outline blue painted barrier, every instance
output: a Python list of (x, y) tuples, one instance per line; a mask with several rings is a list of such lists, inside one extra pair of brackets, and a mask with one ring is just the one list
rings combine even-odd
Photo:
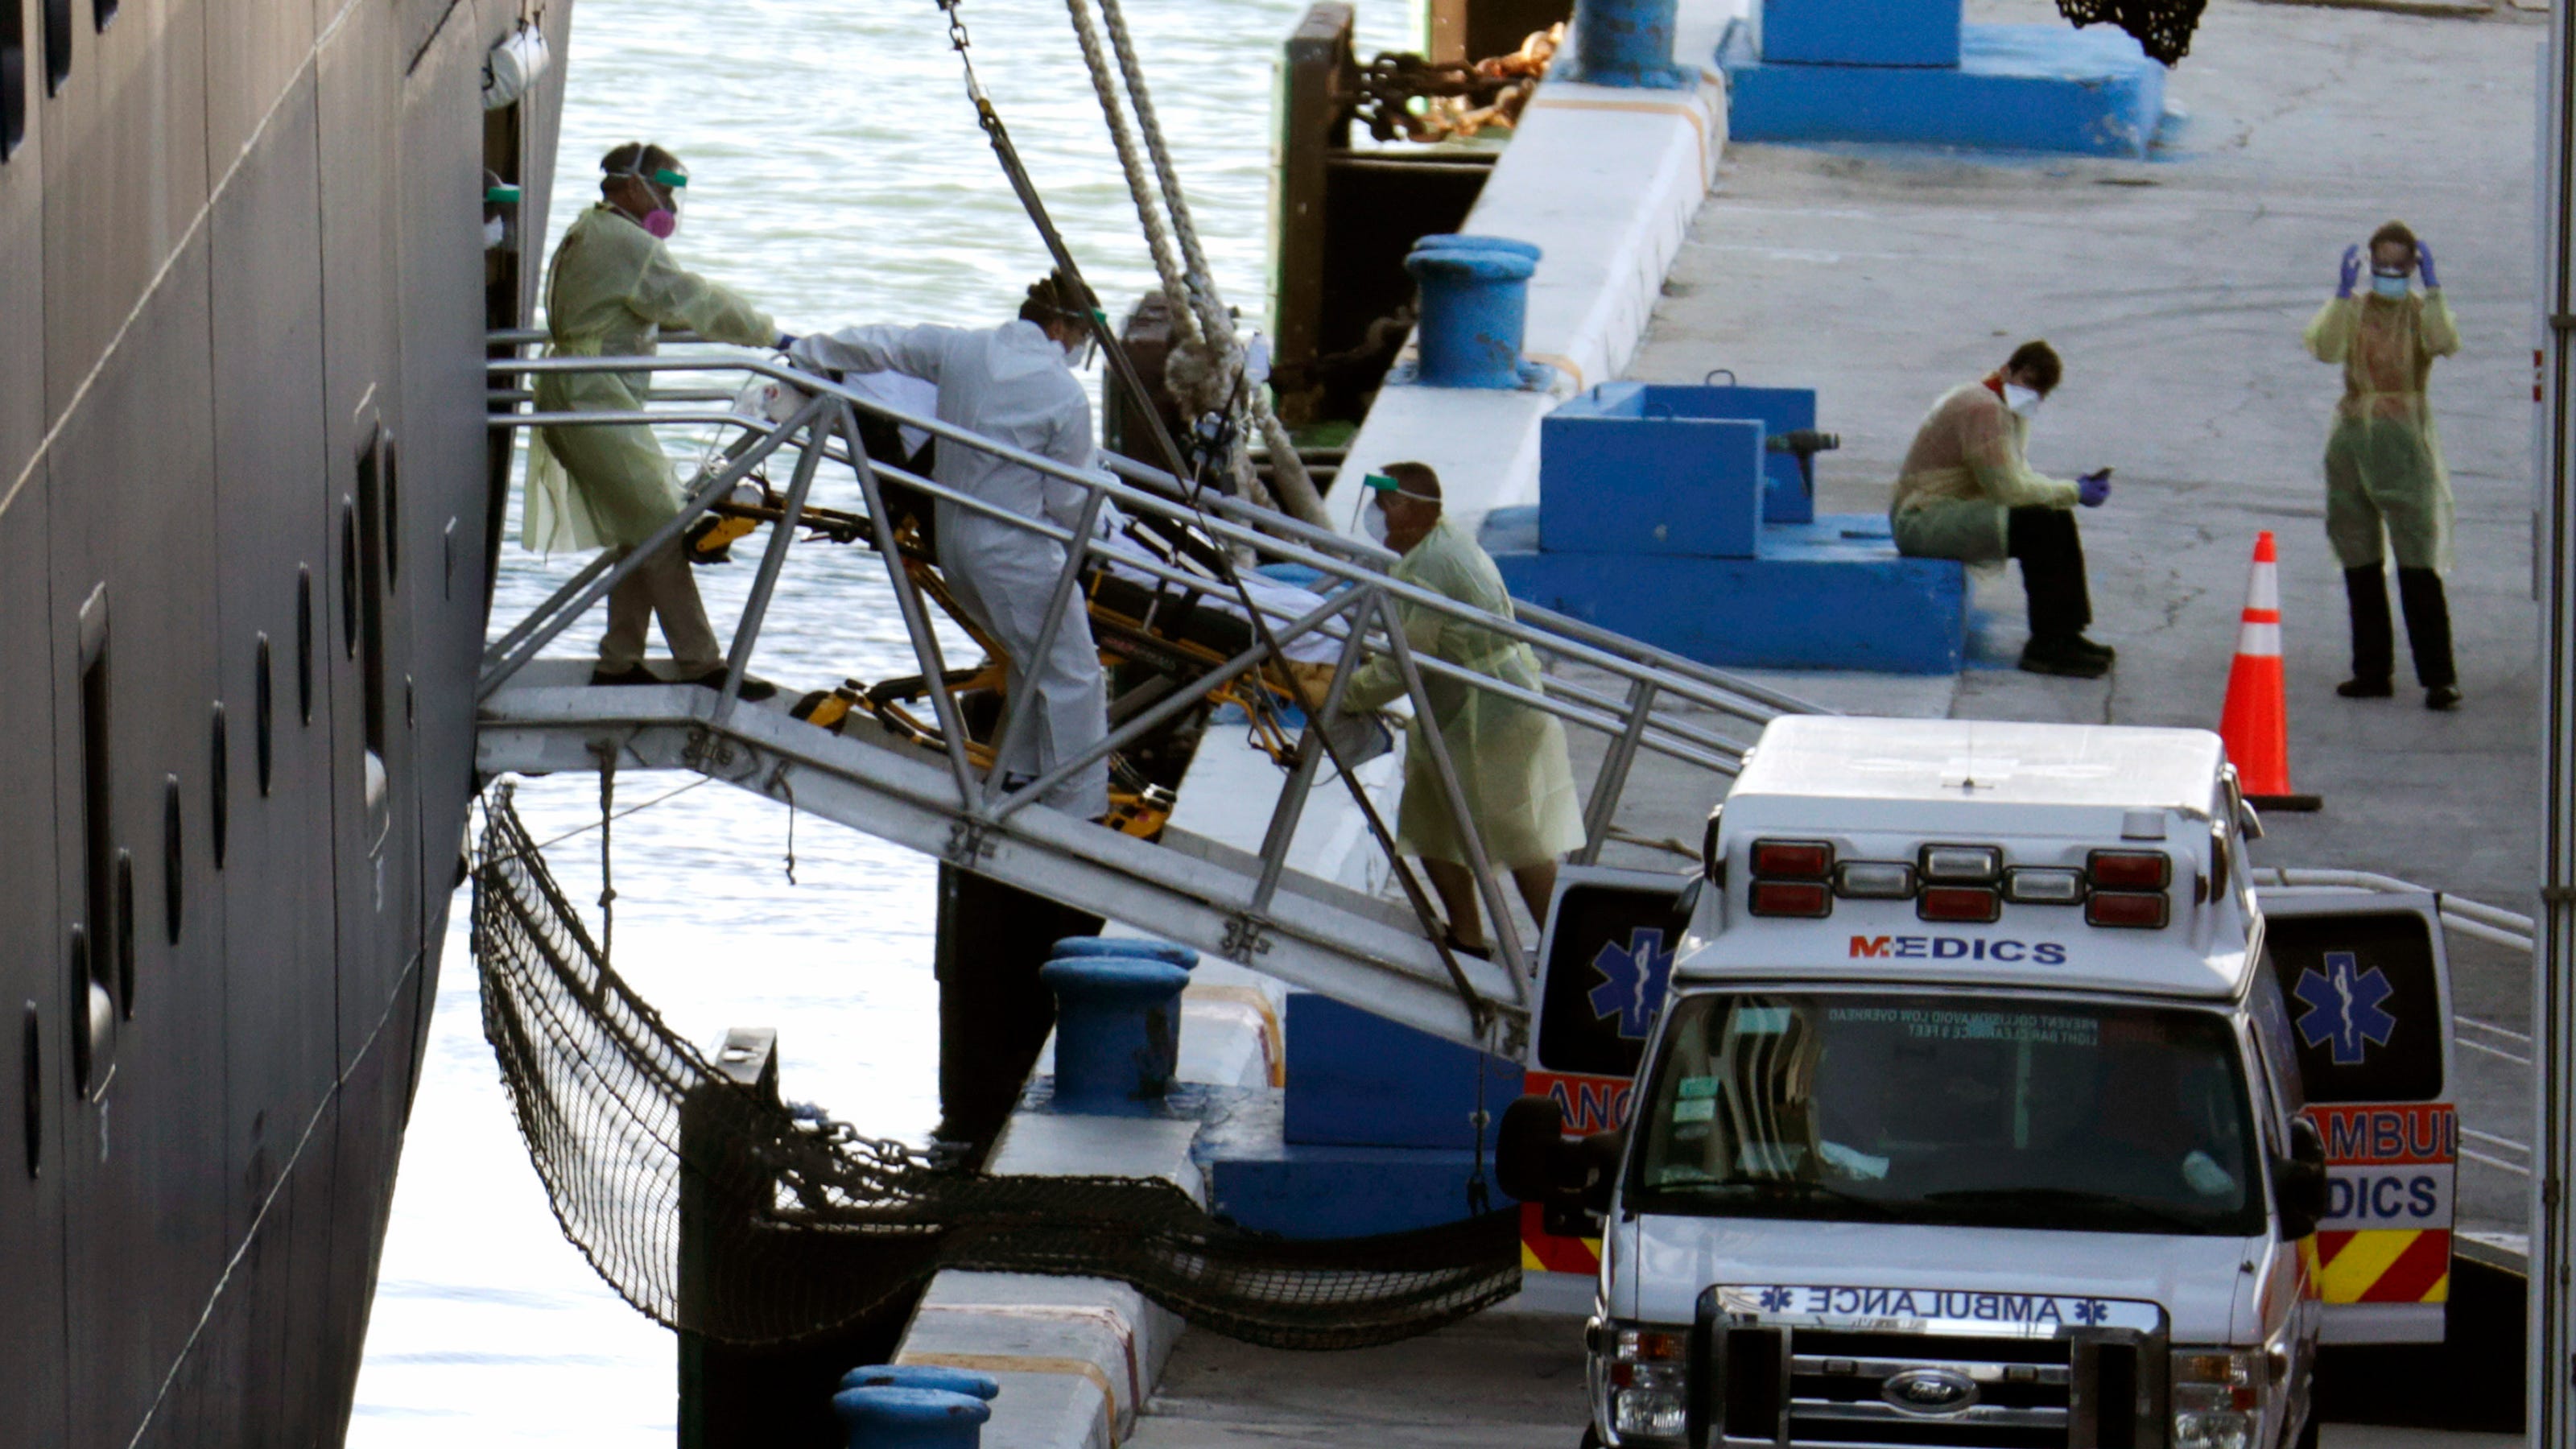
[(1189, 972), (1170, 963), (1111, 957), (1058, 960), (1041, 967), (1040, 977), (1057, 996), (1054, 1097), (1056, 1110), (1098, 1115), (1143, 1115), (1151, 1112), (1169, 1089), (1177, 1063), (1181, 993), (1189, 981)]
[(848, 1449), (978, 1449), (982, 1425), (990, 1418), (991, 1407), (981, 1399), (939, 1390), (872, 1386), (844, 1390), (833, 1397), (833, 1408), (848, 1431)]
[(1510, 250), (1452, 245), (1413, 252), (1404, 263), (1421, 291), (1418, 382), (1424, 386), (1508, 390), (1522, 386), (1520, 355), (1525, 324), (1527, 283), (1536, 266), (1535, 259)]
[(1121, 958), (1160, 961), (1188, 970), (1194, 969), (1201, 957), (1196, 950), (1171, 942), (1151, 939), (1078, 936), (1059, 939), (1050, 950), (1050, 960), (1064, 960), (1088, 958)]
[(1696, 82), (1693, 71), (1673, 64), (1676, 0), (1578, 0), (1572, 23), (1574, 54), (1567, 78), (1582, 83), (1608, 86), (1671, 89), (1687, 88)]
[(870, 1387), (891, 1387), (942, 1391), (987, 1401), (998, 1397), (999, 1382), (991, 1375), (971, 1370), (936, 1364), (878, 1364), (853, 1368), (844, 1375), (839, 1384), (841, 1390)]
[(2144, 158), (2163, 119), (2165, 68), (2145, 56), (2134, 39), (2107, 26), (2075, 32), (2061, 25), (1964, 25), (1957, 66), (1782, 63), (1769, 54), (1748, 26), (1738, 20), (1720, 45), (1719, 62), (1728, 77), (1730, 139), (1741, 141), (1878, 142), (1994, 150)]
[(1485, 1073), (1485, 1109), (1495, 1117), (1521, 1091), (1522, 1069), (1516, 1059), (1484, 1053), (1440, 1039), (1316, 993), (1295, 990), (1287, 994), (1284, 1026), (1287, 1084), (1283, 1126), (1284, 1141), (1290, 1145), (1469, 1150), (1474, 1146), (1478, 1074)]
[(1963, 54), (1961, 0), (1761, 0), (1755, 13), (1759, 18), (1759, 52), (1763, 62), (1872, 66), (1957, 67)]

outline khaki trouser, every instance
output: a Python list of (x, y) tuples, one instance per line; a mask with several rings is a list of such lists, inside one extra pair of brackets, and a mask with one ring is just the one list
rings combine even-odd
[(615, 673), (636, 667), (644, 657), (647, 621), (656, 616), (681, 678), (695, 678), (725, 664), (721, 647), (711, 627), (680, 542), (675, 540), (626, 576), (609, 594), (609, 624), (599, 648), (599, 667)]

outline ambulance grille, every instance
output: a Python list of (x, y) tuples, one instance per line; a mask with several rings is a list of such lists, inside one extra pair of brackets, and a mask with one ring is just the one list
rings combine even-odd
[[(2123, 1338), (1935, 1336), (1762, 1326), (1725, 1326), (1702, 1339), (1710, 1361), (1693, 1409), (1708, 1432), (1693, 1441), (1712, 1446), (1816, 1446), (1826, 1449), (2162, 1449), (2161, 1422), (2140, 1392), (2141, 1342)], [(1941, 1401), (1950, 1395), (1966, 1401), (1951, 1407)]]

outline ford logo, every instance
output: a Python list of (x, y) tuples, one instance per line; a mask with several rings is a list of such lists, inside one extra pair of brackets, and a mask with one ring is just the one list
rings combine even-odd
[(1904, 1370), (1890, 1376), (1881, 1385), (1880, 1394), (1883, 1400), (1902, 1412), (1924, 1416), (1955, 1415), (1976, 1404), (1978, 1392), (1975, 1382), (1965, 1374), (1952, 1369), (1927, 1367)]

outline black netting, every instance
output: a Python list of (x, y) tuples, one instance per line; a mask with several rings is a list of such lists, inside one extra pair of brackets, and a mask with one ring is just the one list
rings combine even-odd
[(486, 1027), (530, 1155), (566, 1234), (624, 1299), (657, 1322), (735, 1344), (779, 1343), (853, 1324), (941, 1267), (1118, 1278), (1197, 1325), (1259, 1345), (1312, 1349), (1364, 1347), (1426, 1332), (1494, 1305), (1519, 1287), (1516, 1217), (1510, 1211), (1417, 1232), (1362, 1239), (1294, 1242), (1220, 1223), (1175, 1185), (1159, 1179), (998, 1177), (946, 1169), (905, 1144), (874, 1139), (718, 1071), (607, 966), (520, 824), (505, 787), (492, 795), (475, 875), (473, 935)]
[(2169, 67), (2188, 54), (2195, 28), (2208, 0), (2057, 0), (2061, 14), (2079, 28), (2098, 23), (2114, 24), (2136, 38), (2148, 56)]

